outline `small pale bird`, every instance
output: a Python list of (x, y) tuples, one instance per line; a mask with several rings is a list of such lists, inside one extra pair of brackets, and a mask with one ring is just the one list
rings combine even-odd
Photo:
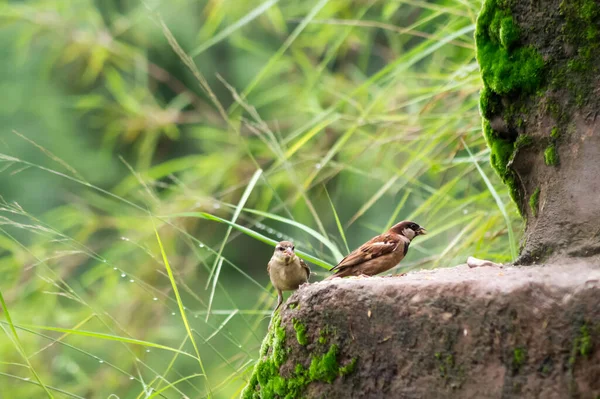
[(294, 252), (295, 247), (293, 243), (288, 241), (282, 241), (277, 244), (273, 255), (268, 263), (267, 268), (273, 286), (277, 289), (278, 295), (278, 302), (274, 312), (280, 307), (283, 301), (283, 296), (282, 291), (288, 291), (297, 289), (301, 285), (309, 281), (310, 271), (309, 267)]
[(407, 252), (412, 239), (419, 235), (424, 235), (428, 232), (416, 223), (409, 221), (403, 221), (393, 226), (386, 232), (373, 238), (352, 252), (331, 269), (335, 273), (327, 278), (327, 280), (337, 277), (356, 276), (372, 276), (386, 271), (394, 267), (403, 259)]

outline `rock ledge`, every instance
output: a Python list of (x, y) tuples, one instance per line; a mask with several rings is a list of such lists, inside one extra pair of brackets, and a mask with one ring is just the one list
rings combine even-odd
[(292, 295), (275, 318), (261, 350), (261, 357), (243, 396), (247, 398), (258, 397), (379, 398), (383, 397), (414, 398), (450, 397), (457, 398), (598, 398), (600, 394), (600, 261), (587, 259), (584, 264), (573, 260), (568, 264), (525, 267), (492, 267), (470, 268), (464, 265), (452, 268), (413, 272), (400, 277), (379, 277), (359, 279), (340, 279), (305, 285)]

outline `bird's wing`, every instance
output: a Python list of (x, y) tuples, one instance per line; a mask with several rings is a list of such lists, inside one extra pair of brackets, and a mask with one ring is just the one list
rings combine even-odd
[(309, 266), (300, 258), (298, 258), (300, 263), (300, 264), (305, 271), (307, 276), (307, 280), (310, 276), (310, 272), (311, 273)]
[(348, 267), (360, 264), (370, 260), (392, 252), (395, 250), (402, 241), (400, 235), (387, 233), (375, 237), (352, 252), (338, 263), (331, 271), (339, 270)]

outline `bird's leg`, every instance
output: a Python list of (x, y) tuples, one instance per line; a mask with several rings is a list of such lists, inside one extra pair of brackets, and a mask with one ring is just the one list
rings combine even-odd
[(281, 290), (277, 289), (278, 295), (278, 301), (277, 305), (274, 310), (273, 313), (274, 314), (276, 312), (283, 302), (283, 295)]

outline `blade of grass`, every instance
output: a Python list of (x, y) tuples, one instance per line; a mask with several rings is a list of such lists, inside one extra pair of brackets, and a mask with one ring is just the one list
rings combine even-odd
[[(184, 212), (182, 213), (178, 213), (160, 216), (161, 218), (184, 217), (193, 217), (205, 219), (231, 225), (232, 226), (239, 231), (257, 240), (275, 247), (278, 241), (269, 238), (248, 228), (213, 215), (202, 212)], [(328, 270), (334, 266), (303, 251), (296, 250), (296, 254), (302, 258), (316, 265), (324, 268)]]
[(349, 247), (346, 238), (342, 225), (337, 212), (328, 192), (328, 191), (325, 185), (323, 185), (324, 190), (326, 194), (328, 200), (332, 209), (333, 214), (335, 219), (338, 230), (344, 244), (346, 251), (346, 253), (350, 253)]
[(461, 141), (464, 147), (467, 151), (473, 163), (477, 169), (487, 187), (495, 201), (499, 209), (505, 220), (508, 232), (509, 238), (509, 243), (512, 260), (516, 259), (518, 255), (514, 233), (511, 222), (504, 203), (497, 192), (493, 186), (491, 182), (474, 157), (470, 149), (465, 142), (461, 137)]
[(265, 218), (281, 222), (295, 227), (306, 232), (310, 235), (317, 239), (321, 243), (328, 248), (336, 259), (340, 259), (344, 257), (343, 256), (335, 244), (328, 239), (328, 238), (307, 226), (303, 224), (287, 218), (283, 217), (270, 213), (252, 209), (245, 208), (244, 211), (245, 212), (265, 217)]
[(214, 36), (199, 46), (190, 53), (190, 57), (194, 58), (212, 46), (225, 39), (238, 30), (261, 15), (278, 2), (280, 0), (268, 0), (263, 3), (248, 13), (243, 17)]
[(321, 131), (331, 124), (339, 120), (341, 116), (338, 114), (334, 114), (329, 118), (319, 123), (308, 131), (285, 152), (285, 158), (288, 159), (307, 143), (311, 139)]
[[(165, 370), (166, 371), (163, 371), (161, 375), (165, 377), (167, 376), (173, 367), (175, 363), (175, 362), (178, 358), (178, 354), (176, 353), (170, 361)], [(158, 378), (158, 383), (155, 389), (159, 390), (164, 380), (166, 379), (162, 378)], [(189, 337), (186, 335), (180, 345), (179, 348), (181, 350), (187, 341)], [(151, 385), (153, 384), (148, 384)]]
[(385, 228), (382, 230), (385, 231), (389, 230), (396, 220), (400, 211), (405, 204), (407, 200), (411, 193), (411, 189), (407, 189), (409, 190), (406, 190), (402, 198), (395, 209), (392, 215), (388, 221)]
[(40, 377), (31, 363), (28, 357), (25, 352), (20, 340), (14, 324), (11, 317), (7, 306), (1, 291), (0, 292), (0, 303), (2, 307), (8, 325), (13, 336), (12, 340), (17, 350), (21, 355), (23, 357), (37, 382), (42, 388), (46, 394), (49, 398), (53, 399), (54, 397), (47, 386), (43, 383)]
[[(35, 325), (19, 324), (14, 326), (16, 327), (26, 329), (52, 331), (95, 338), (100, 339), (125, 343), (160, 349), (178, 353), (192, 358), (197, 360), (196, 356), (194, 356), (184, 351), (179, 350), (163, 345), (157, 344), (152, 342), (108, 334), (82, 330), (78, 330), (56, 327)], [(6, 322), (0, 322), (4, 324)]]
[[(327, 4), (329, 0), (320, 0), (315, 4), (311, 10), (302, 21), (294, 30), (275, 54), (269, 58), (267, 63), (244, 90), (241, 96), (242, 98), (246, 98), (252, 91), (268, 73), (271, 69), (283, 55), (309, 23), (310, 23), (321, 9)], [(238, 108), (238, 103), (234, 102), (228, 111), (231, 113)]]
[(394, 175), (357, 211), (346, 224), (346, 226), (350, 226), (354, 222), (370, 209), (372, 205), (376, 203), (389, 189), (400, 177), (399, 175)]
[[(222, 254), (223, 251), (233, 228), (232, 225), (229, 224), (224, 238), (222, 242), (207, 282), (207, 288), (214, 271), (214, 278), (209, 300), (206, 318), (207, 322), (210, 312), (219, 276), (223, 261)], [(235, 223), (255, 186), (262, 174), (262, 170), (258, 169), (251, 178), (235, 210), (230, 223)]]
[(203, 374), (193, 374), (181, 378), (167, 385), (163, 388), (156, 391), (151, 395), (146, 398), (150, 399), (160, 395), (167, 390), (181, 382), (187, 381), (187, 380), (201, 376), (203, 376)]
[[(2, 372), (0, 372), (0, 375), (3, 376), (11, 378), (27, 383), (42, 386), (38, 382), (30, 380), (31, 379), (24, 378), (14, 375)], [(85, 398), (77, 395), (58, 388), (50, 386), (47, 386), (48, 389), (64, 395), (70, 397), (78, 399), (85, 399)]]
[(210, 398), (211, 394), (210, 382), (207, 375), (196, 343), (193, 336), (185, 311), (174, 276), (167, 257), (161, 240), (153, 220), (153, 226), (160, 250), (172, 287), (174, 294), (175, 294), (181, 317), (187, 332), (189, 338), (194, 348), (201, 371), (204, 375), (208, 392)]

